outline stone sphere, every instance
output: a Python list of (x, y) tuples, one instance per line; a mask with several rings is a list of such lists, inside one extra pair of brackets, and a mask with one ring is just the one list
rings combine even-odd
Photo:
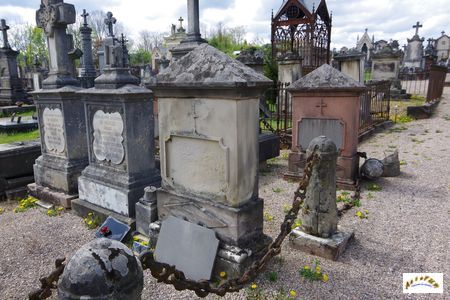
[(120, 242), (104, 238), (100, 238), (92, 241), (80, 248), (68, 262), (58, 284), (58, 299), (62, 300), (71, 299), (94, 299), (98, 300), (141, 299), (141, 295), (143, 287), (143, 270), (140, 262), (128, 248)]
[(372, 159), (367, 159), (361, 167), (361, 175), (366, 178), (372, 180), (376, 179), (382, 176), (383, 174), (384, 169), (384, 165), (381, 161), (377, 159), (371, 158)]

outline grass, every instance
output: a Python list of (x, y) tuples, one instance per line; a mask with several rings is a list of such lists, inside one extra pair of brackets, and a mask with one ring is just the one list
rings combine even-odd
[[(34, 115), (35, 111), (28, 111), (26, 112), (16, 113), (15, 117), (17, 118), (19, 116), (25, 117), (32, 116)], [(10, 118), (11, 116), (11, 114), (6, 114), (0, 113), (0, 118)]]
[(39, 138), (39, 130), (37, 129), (32, 131), (19, 133), (9, 134), (0, 133), (0, 144), (12, 143), (14, 142), (27, 141), (34, 140)]

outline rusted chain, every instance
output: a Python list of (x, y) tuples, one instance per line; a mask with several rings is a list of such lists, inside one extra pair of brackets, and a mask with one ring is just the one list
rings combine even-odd
[(51, 290), (57, 288), (57, 283), (65, 268), (65, 263), (64, 265), (65, 258), (60, 258), (55, 261), (55, 269), (49, 276), (40, 278), (41, 288), (29, 294), (29, 300), (40, 300), (49, 298), (53, 292)]

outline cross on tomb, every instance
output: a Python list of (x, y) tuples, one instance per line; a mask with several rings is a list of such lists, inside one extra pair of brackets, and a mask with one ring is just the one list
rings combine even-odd
[(114, 18), (112, 13), (110, 12), (107, 13), (107, 17), (104, 21), (105, 23), (108, 27), (108, 36), (113, 37), (114, 37), (113, 29), (113, 25), (117, 22), (116, 18)]
[(417, 22), (416, 25), (415, 25), (412, 27), (416, 29), (416, 31), (415, 35), (418, 35), (419, 28), (423, 27), (424, 26), (419, 23), (421, 22)]
[(181, 17), (177, 20), (180, 22), (180, 28), (183, 28), (183, 25), (182, 27), (184, 19)]
[(321, 99), (320, 104), (316, 105), (317, 108), (320, 108), (321, 112), (321, 115), (323, 115), (323, 108), (327, 107), (327, 105), (328, 104), (324, 103), (323, 99)]
[(443, 37), (445, 35), (445, 31), (443, 31), (441, 33)]
[(9, 48), (10, 46), (9, 47), (7, 32), (10, 28), (10, 27), (6, 25), (6, 23), (5, 19), (1, 19), (0, 24), (0, 31), (2, 31), (3, 37), (3, 48)]
[(84, 22), (83, 24), (85, 27), (88, 26), (87, 19), (88, 15), (89, 17), (89, 12), (88, 14), (84, 8), (83, 10), (83, 14), (81, 14), (82, 19), (83, 17), (83, 22)]

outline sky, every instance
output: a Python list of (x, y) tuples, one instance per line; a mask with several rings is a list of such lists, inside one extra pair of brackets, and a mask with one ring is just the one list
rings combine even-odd
[[(362, 36), (366, 27), (370, 36), (375, 35), (375, 40), (399, 40), (400, 45), (406, 44), (406, 39), (412, 37), (415, 31), (412, 27), (418, 20), (423, 26), (419, 32), (419, 36), (427, 38), (438, 38), (443, 30), (450, 36), (450, 0), (434, 0), (430, 1), (416, 0), (327, 0), (327, 5), (333, 16), (333, 23), (331, 48), (352, 47), (356, 45), (357, 36)], [(187, 20), (186, 0), (106, 0), (102, 1), (90, 0), (68, 0), (68, 3), (75, 4), (78, 16), (85, 8), (88, 12), (96, 10), (111, 11), (130, 37), (136, 40), (140, 31), (144, 30), (169, 33), (171, 24), (177, 24), (180, 16)], [(247, 33), (246, 38), (248, 42), (261, 41), (270, 42), (270, 23), (272, 10), (276, 13), (282, 4), (283, 0), (200, 0), (200, 20), (202, 29), (214, 28), (220, 22), (229, 27), (244, 26)], [(35, 24), (35, 12), (40, 6), (40, 0), (0, 0), (0, 18), (4, 18), (11, 27), (23, 23)]]

